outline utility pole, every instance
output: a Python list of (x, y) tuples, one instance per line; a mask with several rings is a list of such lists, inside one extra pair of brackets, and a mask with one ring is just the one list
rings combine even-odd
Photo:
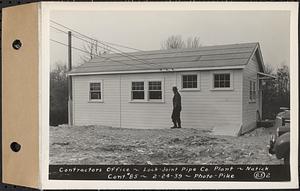
[(95, 55), (98, 55), (98, 40), (96, 40), (95, 43)]
[[(70, 75), (68, 75), (68, 123), (69, 125), (73, 125), (73, 120), (72, 103), (72, 79)], [(72, 32), (70, 31), (68, 31), (68, 71), (70, 72), (72, 69)]]
[(90, 59), (94, 58), (93, 57), (93, 48), (94, 48), (93, 44), (93, 40), (91, 40), (91, 46), (90, 50), (91, 48), (90, 53)]

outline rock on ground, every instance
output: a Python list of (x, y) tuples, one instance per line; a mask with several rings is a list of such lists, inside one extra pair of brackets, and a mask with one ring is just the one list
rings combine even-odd
[(237, 137), (213, 135), (208, 130), (181, 128), (183, 129), (135, 129), (115, 128), (99, 126), (70, 126), (64, 125), (56, 127), (50, 127), (50, 164), (120, 164), (124, 165), (129, 164), (139, 165), (143, 164), (154, 165), (162, 164), (166, 165), (171, 164), (188, 164), (192, 165), (201, 164), (280, 164), (283, 162), (268, 154), (267, 146), (269, 142), (269, 138), (274, 129), (269, 129), (261, 128), (243, 136)]

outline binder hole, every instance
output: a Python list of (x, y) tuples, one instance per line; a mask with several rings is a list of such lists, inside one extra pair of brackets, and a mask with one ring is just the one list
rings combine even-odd
[(22, 44), (20, 40), (17, 39), (13, 41), (12, 46), (13, 48), (17, 50), (21, 48)]
[(19, 152), (21, 148), (21, 145), (16, 142), (12, 142), (10, 146), (11, 150), (15, 152)]

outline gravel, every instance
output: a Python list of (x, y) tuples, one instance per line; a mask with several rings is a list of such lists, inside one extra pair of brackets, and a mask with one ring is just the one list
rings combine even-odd
[(238, 137), (214, 135), (208, 130), (198, 129), (189, 129), (185, 128), (179, 129), (133, 129), (117, 128), (98, 126), (72, 126), (63, 125), (55, 127), (50, 126), (50, 164), (82, 164), (127, 165), (131, 164), (136, 165), (169, 165), (174, 164), (178, 165), (185, 164), (193, 165), (210, 164), (281, 164), (284, 162), (275, 158), (273, 155), (269, 155), (267, 146), (269, 142), (270, 135), (275, 130), (272, 128), (259, 128), (243, 136)]

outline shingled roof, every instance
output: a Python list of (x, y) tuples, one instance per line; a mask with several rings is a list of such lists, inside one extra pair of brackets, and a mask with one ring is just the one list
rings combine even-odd
[(241, 68), (247, 64), (252, 56), (256, 53), (259, 55), (260, 59), (261, 68), (263, 68), (261, 55), (258, 43), (245, 43), (241, 44), (222, 45), (210, 46), (204, 46), (199, 48), (183, 49), (158, 50), (152, 51), (145, 51), (117, 54), (107, 54), (99, 56), (73, 69), (69, 74), (74, 75), (104, 74), (109, 73), (130, 73), (145, 72), (178, 71), (193, 69), (229, 68)]

